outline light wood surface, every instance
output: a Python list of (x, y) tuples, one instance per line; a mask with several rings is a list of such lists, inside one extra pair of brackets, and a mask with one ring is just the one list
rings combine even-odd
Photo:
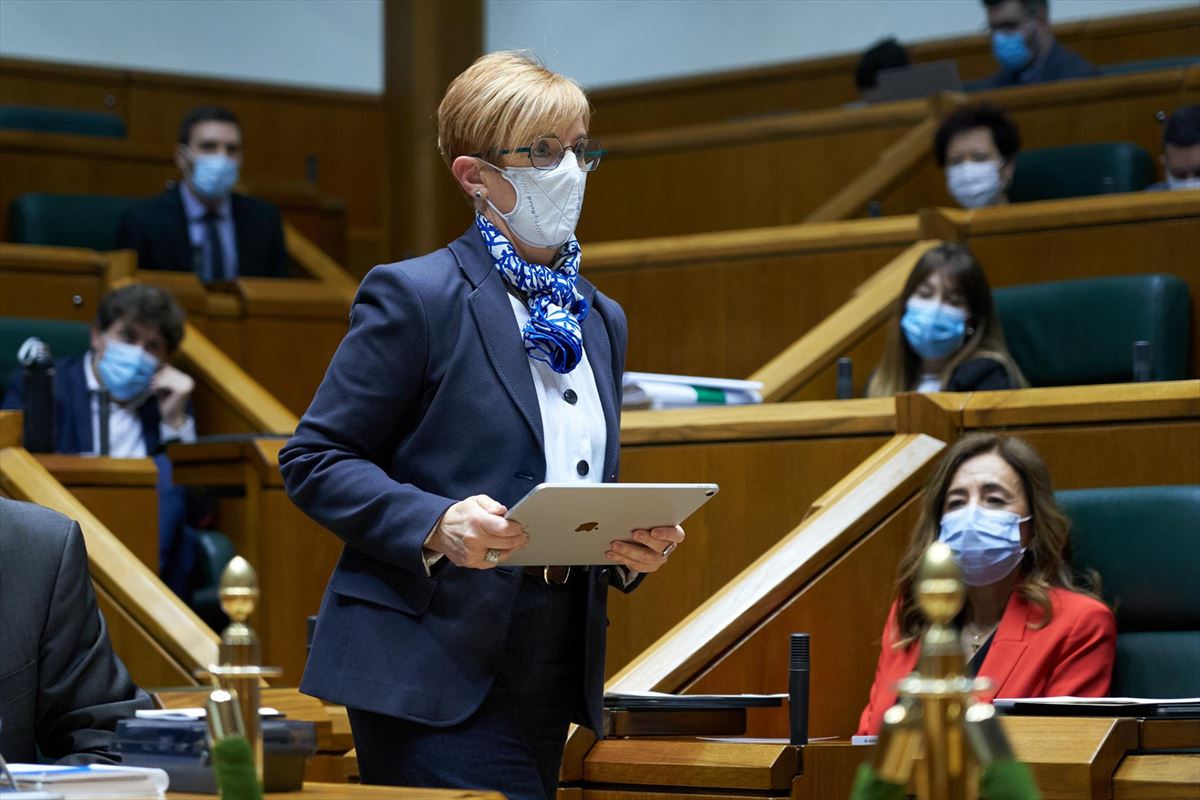
[[(853, 52), (774, 65), (726, 71), (598, 89), (588, 95), (597, 110), (593, 125), (600, 135), (803, 110), (835, 107), (858, 99), (853, 75), (861, 53)], [(1112, 64), (1178, 55), (1195, 55), (1200, 18), (1193, 9), (1185, 8), (1057, 23), (1053, 26), (1057, 39), (1095, 64)], [(915, 64), (949, 59), (956, 60), (961, 78), (974, 81), (997, 71), (988, 36), (972, 35), (904, 44)]]
[(35, 458), (57, 480), (64, 486), (134, 553), (156, 575), (159, 568), (159, 547), (157, 471), (154, 461), (148, 458), (115, 458), (54, 454), (35, 454)]
[(1200, 753), (1164, 755), (1128, 755), (1121, 763), (1112, 778), (1113, 800), (1193, 800), (1200, 795)]
[(939, 242), (921, 241), (911, 246), (881, 269), (852, 297), (833, 313), (751, 375), (749, 379), (763, 382), (763, 400), (769, 402), (783, 400), (860, 341), (870, 332), (892, 316), (905, 282), (918, 260)]
[(151, 569), (146, 566), (87, 508), (60, 483), (31, 455), (22, 448), (9, 447), (0, 451), (0, 486), (9, 497), (36, 503), (66, 514), (81, 525), (88, 552), (90, 569), (99, 593), (110, 598), (113, 604), (122, 609), (139, 630), (130, 632), (130, 637), (153, 641), (162, 651), (152, 652), (144, 644), (140, 649), (117, 651), (137, 681), (142, 679), (140, 664), (147, 659), (153, 662), (155, 674), (163, 674), (160, 653), (170, 659), (172, 669), (184, 676), (215, 661), (218, 637), (188, 608), (163, 585)]
[(1001, 717), (1001, 724), (1012, 746), (1015, 757), (1029, 766), (1045, 800), (1063, 800), (1078, 798), (1108, 797), (1113, 774), (1124, 755), (1137, 746), (1137, 722), (1133, 719), (1026, 717)]
[(774, 403), (761, 405), (701, 407), (652, 411), (627, 411), (622, 414), (621, 441), (623, 446), (654, 444), (696, 444), (713, 442), (863, 434), (884, 434), (893, 432), (895, 421), (895, 401), (891, 398), (854, 399), (856, 400), (797, 403)]
[(797, 750), (784, 742), (757, 743), (734, 739), (672, 739), (638, 738), (603, 740), (593, 747), (585, 763), (585, 779), (588, 783), (626, 785), (720, 789), (771, 790), (789, 789), (798, 767)]

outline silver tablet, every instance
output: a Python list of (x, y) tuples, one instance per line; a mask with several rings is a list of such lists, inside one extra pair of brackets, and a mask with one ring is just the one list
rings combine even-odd
[(608, 483), (604, 484), (540, 484), (509, 510), (506, 518), (520, 522), (530, 537), (529, 544), (504, 561), (504, 565), (605, 565), (613, 563), (605, 556), (613, 540), (629, 539), (633, 530), (680, 524), (719, 491), (717, 484), (658, 484)]

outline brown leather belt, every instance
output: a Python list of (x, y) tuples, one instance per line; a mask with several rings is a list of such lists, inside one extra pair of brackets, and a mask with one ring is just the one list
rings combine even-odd
[(562, 585), (567, 583), (571, 573), (571, 566), (524, 566), (523, 570), (525, 574), (545, 583), (549, 585)]

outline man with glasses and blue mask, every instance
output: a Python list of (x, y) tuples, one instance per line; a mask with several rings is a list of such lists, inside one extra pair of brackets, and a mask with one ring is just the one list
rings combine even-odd
[(984, 0), (993, 53), (1000, 67), (999, 72), (981, 83), (980, 88), (996, 88), (1088, 77), (1098, 75), (1096, 68), (1080, 56), (1058, 43), (1051, 28), (1049, 18), (1049, 0)]
[(129, 210), (121, 220), (118, 235), (119, 247), (137, 250), (139, 268), (195, 272), (204, 283), (220, 283), (242, 276), (288, 278), (288, 264), (279, 210), (272, 204), (234, 192), (243, 159), (242, 132), (237, 117), (220, 107), (200, 107), (189, 112), (181, 123), (174, 157), (183, 179), (161, 194)]
[[(192, 377), (168, 363), (183, 338), (186, 315), (169, 293), (157, 287), (132, 283), (103, 296), (91, 332), (91, 348), (83, 355), (70, 355), (55, 359), (53, 380), (56, 453), (96, 454), (119, 458), (153, 457), (158, 467), (160, 578), (184, 599), (190, 596), (195, 550), (195, 542), (184, 523), (186, 514), (184, 488), (172, 485), (169, 462), (161, 450), (167, 441), (195, 441), (195, 423), (189, 408), (194, 385)], [(24, 373), (20, 368), (11, 379), (4, 397), (3, 409), (22, 409), (24, 402)]]

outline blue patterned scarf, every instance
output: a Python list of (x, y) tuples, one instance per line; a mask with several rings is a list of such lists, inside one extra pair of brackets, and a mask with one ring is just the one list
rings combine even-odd
[(562, 374), (571, 372), (581, 360), (583, 351), (581, 324), (589, 312), (589, 304), (575, 289), (579, 271), (580, 247), (574, 236), (560, 248), (555, 264), (551, 267), (527, 263), (517, 252), (509, 240), (483, 215), (476, 213), (476, 224), (496, 267), (506, 283), (523, 295), (530, 317), (523, 330), (524, 347), (529, 357), (548, 364), (555, 372)]

